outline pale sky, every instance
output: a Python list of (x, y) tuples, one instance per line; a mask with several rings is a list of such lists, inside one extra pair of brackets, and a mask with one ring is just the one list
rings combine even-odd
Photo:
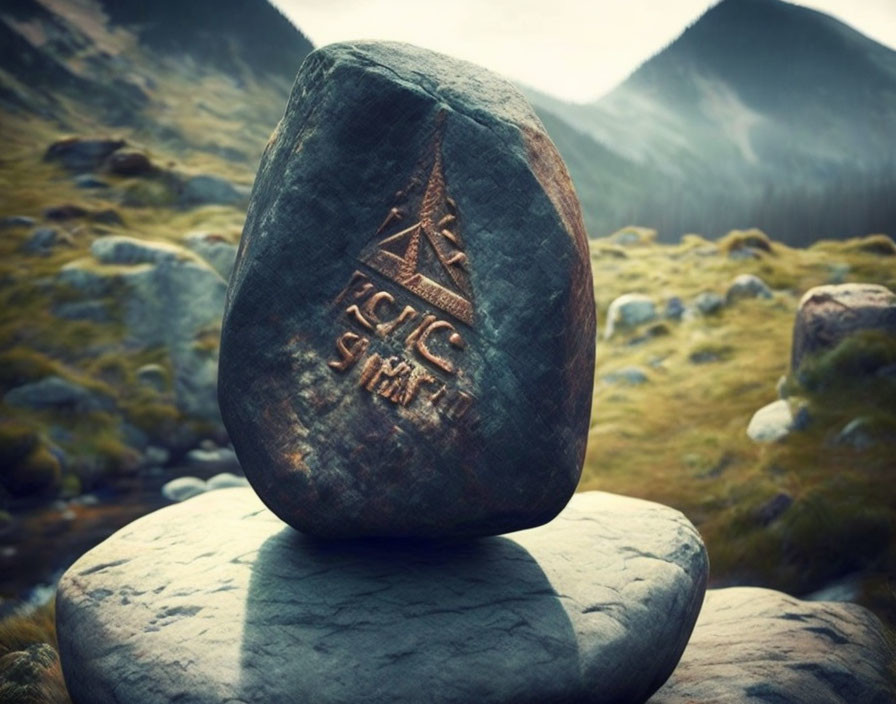
[[(583, 102), (594, 100), (614, 87), (651, 56), (666, 46), (715, 2), (707, 0), (474, 0), (272, 0), (317, 47), (337, 41), (360, 39), (384, 39), (405, 41), (474, 62), (515, 80), (565, 100)], [(807, 0), (796, 3), (831, 14), (872, 38), (896, 49), (896, 0)]]

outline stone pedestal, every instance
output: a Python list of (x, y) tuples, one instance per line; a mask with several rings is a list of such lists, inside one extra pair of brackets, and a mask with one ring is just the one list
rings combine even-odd
[(249, 489), (223, 489), (168, 507), (134, 522), (82, 557), (63, 577), (57, 597), (58, 635), (65, 678), (75, 703), (279, 702), (643, 702), (669, 677), (685, 647), (702, 602), (708, 566), (704, 547), (695, 529), (679, 512), (648, 502), (596, 492), (577, 494), (558, 518), (546, 526), (497, 537), (460, 542), (318, 541), (283, 525)]

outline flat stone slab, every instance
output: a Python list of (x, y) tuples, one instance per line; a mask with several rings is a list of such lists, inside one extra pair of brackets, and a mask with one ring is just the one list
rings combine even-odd
[(871, 612), (855, 604), (803, 601), (774, 590), (741, 587), (708, 591), (703, 609), (681, 662), (667, 683), (650, 700), (650, 704), (686, 704), (710, 702), (717, 704), (892, 704), (896, 699), (896, 686), (890, 669), (896, 656), (887, 638), (884, 626)]
[(437, 537), (499, 534), (548, 522), (562, 509), (578, 485), (588, 432), (593, 386), (595, 319), (589, 249), (578, 202), (564, 164), (531, 107), (513, 85), (480, 67), (406, 44), (357, 42), (330, 45), (310, 54), (301, 67), (287, 107), (261, 161), (229, 290), (222, 332), (218, 395), (225, 424), (247, 478), (269, 508), (297, 529), (323, 537)]
[(700, 535), (679, 512), (653, 503), (596, 492), (578, 494), (551, 524), (505, 536), (453, 542), (365, 541), (324, 542), (301, 534), (281, 523), (248, 488), (206, 493), (137, 520), (82, 557), (62, 578), (57, 597), (57, 623), (61, 660), (67, 684), (76, 703), (251, 702), (258, 704), (364, 702), (642, 702), (671, 674), (686, 644), (703, 598), (708, 566)]

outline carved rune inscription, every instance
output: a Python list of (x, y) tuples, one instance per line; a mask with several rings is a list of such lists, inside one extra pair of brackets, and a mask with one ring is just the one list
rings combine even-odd
[[(467, 345), (453, 322), (440, 318), (437, 312), (399, 300), (389, 291), (379, 289), (367, 274), (356, 270), (347, 286), (333, 303), (343, 311), (353, 329), (342, 333), (336, 340), (337, 359), (327, 362), (335, 373), (345, 373), (355, 367), (359, 368), (358, 387), (406, 407), (421, 399), (433, 405), (452, 421), (461, 418), (473, 403), (473, 396), (456, 388), (459, 375), (458, 355)], [(442, 168), (440, 119), (431, 154), (432, 165), (425, 183), (416, 176), (407, 188), (395, 195), (398, 205), (391, 208), (375, 235), (374, 241), (361, 253), (360, 261), (371, 269), (460, 323), (472, 326), (474, 310), (466, 256), (459, 232), (457, 205), (448, 195)], [(396, 354), (396, 345), (403, 343)]]

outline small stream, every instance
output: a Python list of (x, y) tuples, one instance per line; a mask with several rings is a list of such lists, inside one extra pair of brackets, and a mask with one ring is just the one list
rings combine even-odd
[(41, 603), (50, 598), (60, 575), (84, 553), (127, 524), (148, 513), (171, 504), (161, 493), (162, 486), (172, 479), (187, 475), (205, 479), (225, 471), (241, 474), (239, 467), (231, 465), (179, 466), (118, 480), (116, 484), (66, 501), (58, 500), (48, 504), (11, 506), (9, 512), (13, 518), (12, 524), (0, 533), (0, 618), (22, 602)]

